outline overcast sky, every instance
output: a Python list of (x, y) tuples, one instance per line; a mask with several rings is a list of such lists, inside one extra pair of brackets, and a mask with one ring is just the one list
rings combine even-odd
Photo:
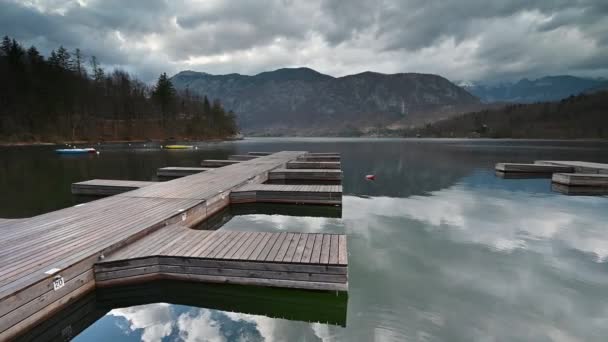
[(0, 35), (7, 34), (28, 45), (33, 44), (46, 54), (61, 44), (71, 50), (78, 47), (88, 55), (96, 55), (106, 67), (121, 67), (150, 82), (164, 71), (170, 74), (187, 69), (217, 74), (237, 72), (251, 74), (283, 67), (306, 66), (336, 77), (368, 70), (387, 73), (418, 72), (439, 74), (452, 80), (480, 80), (493, 81), (561, 74), (608, 77), (608, 0), (323, 0), (247, 0), (231, 1), (209, 0), (137, 0), (36, 0), (26, 1), (0, 0)]

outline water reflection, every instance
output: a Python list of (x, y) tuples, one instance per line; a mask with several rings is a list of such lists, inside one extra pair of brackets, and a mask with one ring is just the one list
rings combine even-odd
[[(344, 326), (346, 322), (347, 295), (326, 292), (293, 290), (219, 284), (207, 284), (167, 281), (157, 281), (144, 284), (99, 289), (79, 300), (19, 338), (18, 341), (65, 340), (78, 336), (77, 341), (106, 340), (113, 335), (144, 341), (158, 341), (165, 338), (193, 341), (201, 340), (220, 341), (238, 340), (247, 341), (261, 341), (274, 333), (275, 322), (286, 322), (314, 333), (313, 327), (330, 324)], [(316, 325), (305, 324), (301, 322), (324, 322)], [(94, 322), (93, 327), (87, 329)]]
[[(153, 304), (169, 300), (150, 295), (147, 302), (123, 302), (124, 308), (112, 310), (79, 335), (76, 340), (136, 341), (144, 339), (185, 340), (206, 339), (211, 340), (330, 341), (604, 341), (608, 333), (608, 299), (605, 294), (608, 283), (608, 230), (608, 197), (573, 197), (554, 192), (549, 179), (504, 179), (494, 176), (495, 162), (529, 162), (540, 159), (594, 160), (608, 163), (608, 144), (593, 142), (458, 141), (354, 140), (258, 139), (216, 146), (218, 153), (242, 154), (249, 151), (310, 150), (342, 152), (345, 194), (340, 218), (323, 214), (276, 212), (246, 208), (231, 215), (220, 229), (259, 231), (333, 232), (348, 234), (349, 260), (349, 294), (345, 326), (310, 323), (288, 315), (296, 305), (288, 304), (284, 314), (248, 311), (239, 306), (221, 308), (201, 303), (182, 301), (175, 304)], [(0, 184), (9, 184), (17, 175), (0, 170)], [(173, 160), (152, 163), (185, 165), (188, 153)], [(33, 203), (56, 201), (50, 192)], [(138, 172), (151, 174), (155, 171), (144, 163)], [(364, 174), (376, 174), (376, 182), (365, 181)], [(198, 290), (179, 291), (187, 294), (197, 294)], [(28, 197), (15, 194), (15, 198), (26, 201)], [(127, 158), (116, 151), (116, 160)], [(69, 182), (62, 185), (69, 194)], [(7, 187), (17, 193), (14, 185)]]

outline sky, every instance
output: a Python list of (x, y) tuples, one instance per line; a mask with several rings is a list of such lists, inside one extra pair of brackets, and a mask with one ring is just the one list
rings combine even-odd
[(61, 45), (71, 50), (79, 48), (88, 56), (95, 55), (107, 69), (123, 68), (147, 82), (154, 81), (162, 71), (172, 75), (184, 69), (216, 74), (237, 73), (252, 74), (284, 67), (308, 67), (336, 77), (367, 71), (387, 73), (414, 72), (439, 74), (453, 81), (495, 82), (564, 74), (592, 77), (608, 77), (608, 0), (441, 0), (234, 0), (144, 0), (140, 1), (116, 0), (0, 0), (0, 35), (8, 35), (28, 46), (33, 44), (46, 54)]

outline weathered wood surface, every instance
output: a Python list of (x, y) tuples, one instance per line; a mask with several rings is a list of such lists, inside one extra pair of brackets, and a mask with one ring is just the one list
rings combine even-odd
[(230, 160), (236, 160), (240, 161), (245, 160), (249, 160), (253, 159), (258, 158), (258, 156), (252, 155), (231, 155), (227, 158)]
[(174, 225), (162, 229), (113, 253), (97, 263), (95, 267), (96, 286), (100, 287), (142, 282), (152, 279), (177, 279), (193, 281), (228, 283), (235, 284), (308, 289), (346, 291), (347, 287), (347, 248), (345, 235), (329, 234), (243, 232), (229, 231), (198, 231)]
[[(0, 229), (3, 237), (0, 243), (0, 340), (10, 340), (11, 337), (43, 319), (50, 313), (60, 309), (68, 303), (94, 289), (96, 284), (90, 277), (93, 265), (102, 257), (176, 222), (190, 227), (230, 204), (228, 194), (230, 190), (248, 183), (260, 183), (266, 181), (268, 172), (303, 154), (296, 151), (279, 153), (165, 182), (160, 182), (132, 191), (26, 219), (20, 219)], [(53, 280), (58, 276), (63, 278), (65, 286), (53, 290)]]
[(231, 191), (230, 196), (231, 203), (274, 203), (317, 204), (334, 205), (341, 204), (342, 200), (342, 185), (290, 185), (268, 184), (249, 184)]
[(341, 169), (341, 162), (327, 162), (297, 161), (287, 162), (286, 167), (288, 169)]
[(162, 177), (181, 177), (191, 175), (198, 173), (207, 171), (213, 168), (197, 167), (164, 167), (157, 170), (157, 176)]
[(608, 174), (595, 174), (573, 173), (555, 173), (552, 177), (552, 182), (566, 185), (571, 186), (599, 187), (608, 187)]
[(557, 165), (541, 164), (512, 163), (497, 163), (495, 167), (496, 170), (502, 172), (512, 172), (535, 173), (548, 173), (563, 172), (568, 173), (574, 171), (574, 168), (570, 166)]
[(74, 183), (71, 186), (71, 190), (72, 194), (79, 195), (105, 196), (109, 196), (118, 194), (148, 186), (156, 183), (157, 182), (141, 181), (119, 180), (96, 179)]
[(591, 162), (581, 161), (567, 161), (545, 160), (540, 160), (535, 162), (535, 164), (544, 165), (557, 165), (561, 166), (570, 167), (574, 170), (570, 172), (585, 173), (591, 173), (608, 174), (608, 164), (602, 163)]
[(338, 169), (286, 169), (282, 168), (271, 171), (268, 176), (269, 180), (296, 180), (319, 181), (341, 181), (342, 177), (342, 171)]
[(210, 168), (214, 168), (226, 166), (236, 164), (242, 161), (237, 160), (214, 160), (210, 159), (208, 160), (204, 160), (201, 162), (201, 166)]

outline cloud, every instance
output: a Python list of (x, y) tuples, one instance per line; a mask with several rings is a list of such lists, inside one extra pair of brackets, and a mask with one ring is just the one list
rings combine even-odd
[(237, 72), (251, 74), (271, 69), (293, 66), (309, 66), (322, 72), (338, 76), (369, 70), (389, 73), (398, 72), (423, 72), (440, 74), (454, 80), (490, 80), (570, 73), (591, 76), (606, 76), (608, 55), (608, 6), (604, 0), (557, 1), (525, 0), (509, 1), (458, 0), (446, 1), (396, 0), (371, 1), (367, 0), (338, 1), (334, 0), (294, 1), (290, 0), (205, 1), (197, 0), (173, 1), (34, 0), (26, 1), (0, 0), (0, 31), (28, 44), (36, 44), (45, 53), (62, 44), (70, 49), (78, 47), (90, 55), (96, 55), (106, 66), (125, 68), (147, 81), (153, 80), (160, 72), (174, 73), (186, 68), (213, 73)]

